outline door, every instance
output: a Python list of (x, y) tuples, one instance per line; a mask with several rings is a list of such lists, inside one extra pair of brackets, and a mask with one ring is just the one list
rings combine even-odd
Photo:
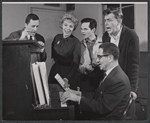
[(38, 29), (38, 33), (42, 35), (43, 37), (44, 35), (45, 41), (45, 46), (47, 54), (47, 58), (46, 62), (47, 70), (48, 76), (49, 74), (49, 72), (53, 63), (53, 60), (51, 58), (51, 46), (53, 39), (56, 34), (60, 34), (62, 33), (59, 23), (60, 18), (62, 17), (65, 12), (65, 10), (50, 9), (37, 7), (30, 7), (30, 12), (34, 13), (38, 15), (40, 19), (40, 24)]

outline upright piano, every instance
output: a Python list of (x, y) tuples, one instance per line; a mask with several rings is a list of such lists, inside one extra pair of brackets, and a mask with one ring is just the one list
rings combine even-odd
[[(39, 47), (38, 43), (37, 43), (33, 41), (15, 41), (11, 40), (13, 41), (2, 41), (2, 91), (3, 89), (2, 96), (2, 120), (55, 120), (73, 120), (74, 118), (74, 106), (61, 107), (59, 99), (59, 91), (63, 91), (57, 86), (59, 85), (51, 85), (49, 86), (50, 90), (51, 106), (44, 108), (37, 108), (34, 104), (35, 99), (34, 96), (33, 91), (33, 87), (31, 73), (31, 64), (37, 61), (38, 61)], [(55, 104), (57, 105), (53, 105), (53, 100), (57, 100)], [(52, 96), (55, 95), (57, 96)]]

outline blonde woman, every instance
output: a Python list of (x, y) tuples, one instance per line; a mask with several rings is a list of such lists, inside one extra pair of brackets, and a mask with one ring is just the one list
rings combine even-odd
[(77, 89), (77, 83), (79, 79), (78, 77), (77, 70), (79, 66), (80, 60), (81, 45), (79, 40), (72, 34), (78, 26), (78, 21), (76, 17), (71, 14), (64, 14), (62, 18), (60, 20), (60, 26), (62, 29), (62, 34), (57, 34), (54, 38), (53, 42), (52, 43), (52, 58), (53, 58), (55, 62), (50, 71), (49, 78), (49, 84), (58, 84), (54, 77), (57, 73), (66, 81), (68, 81), (69, 84), (71, 89)]

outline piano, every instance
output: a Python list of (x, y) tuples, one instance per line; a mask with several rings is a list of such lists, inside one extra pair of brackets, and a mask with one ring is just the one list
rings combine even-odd
[(51, 106), (42, 108), (37, 108), (36, 104), (34, 106), (35, 99), (33, 91), (33, 87), (31, 73), (31, 64), (34, 62), (38, 61), (38, 56), (39, 52), (38, 48), (41, 47), (34, 41), (15, 41), (11, 40), (13, 41), (2, 41), (2, 64), (3, 62), (2, 69), (3, 73), (2, 74), (2, 87), (3, 91), (2, 96), (2, 119), (3, 121), (7, 120), (25, 120), (23, 121), (32, 120), (73, 120), (75, 116), (74, 115), (74, 106), (72, 106), (62, 107), (59, 98), (59, 93), (62, 92), (61, 88), (57, 85), (49, 85), (51, 102), (50, 101)]

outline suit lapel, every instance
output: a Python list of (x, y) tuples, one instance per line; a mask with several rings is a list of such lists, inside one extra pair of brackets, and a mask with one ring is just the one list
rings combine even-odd
[(105, 86), (110, 82), (112, 82), (108, 80), (113, 77), (114, 77), (114, 75), (120, 68), (119, 64), (118, 66), (113, 69), (105, 79), (101, 85), (101, 87), (100, 85), (98, 90), (101, 90), (102, 87)]
[(122, 48), (122, 47), (125, 42), (126, 38), (125, 40), (126, 35), (125, 31), (126, 29), (127, 28), (123, 25), (120, 37), (119, 44), (118, 49), (119, 47), (120, 53)]
[(100, 93), (104, 93), (103, 92), (106, 88), (107, 86), (111, 81), (108, 80), (113, 77), (117, 70), (119, 66), (118, 66), (114, 68), (105, 79), (99, 86), (95, 91), (94, 99), (95, 97), (95, 99), (99, 98)]
[(114, 74), (120, 69), (121, 69), (119, 65), (113, 69), (105, 79), (101, 85), (101, 86), (98, 87), (95, 91), (94, 99), (100, 98), (99, 97), (100, 93), (103, 93), (107, 86), (111, 81), (110, 80), (113, 76), (114, 78)]
[(35, 39), (33, 40), (37, 41), (37, 32), (35, 35)]
[[(126, 29), (125, 25), (123, 25), (121, 33), (118, 47), (121, 52), (122, 47), (125, 42), (126, 38), (125, 40), (126, 35), (125, 31)], [(110, 42), (110, 38), (108, 33), (106, 31), (106, 36), (104, 40), (104, 44), (106, 42)]]
[(106, 81), (106, 82), (111, 78), (113, 77), (116, 72), (117, 70), (118, 72), (119, 66), (116, 66), (109, 74), (105, 79), (104, 82)]
[(106, 33), (107, 37), (106, 35), (106, 40), (104, 40), (105, 42), (103, 43), (108, 42), (110, 42), (110, 38), (108, 32)]

